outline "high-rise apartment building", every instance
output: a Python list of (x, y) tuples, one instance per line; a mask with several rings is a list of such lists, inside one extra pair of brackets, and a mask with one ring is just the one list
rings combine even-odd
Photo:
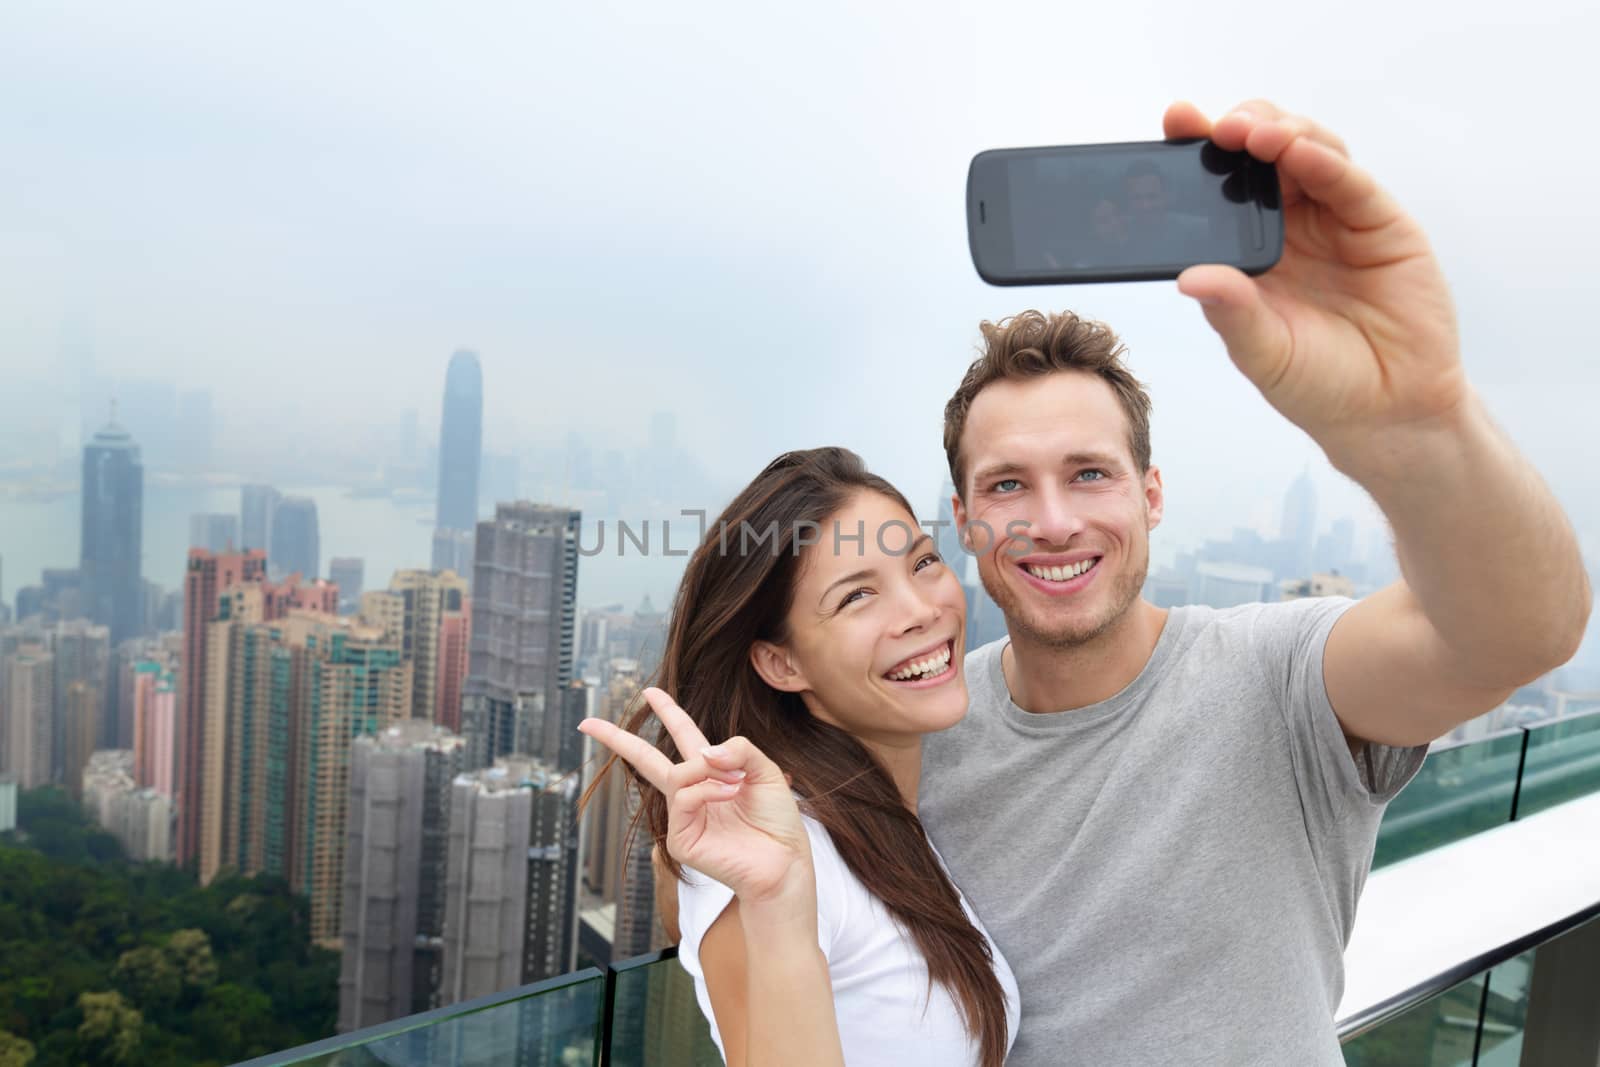
[[(176, 855), (179, 866), (198, 864), (201, 848), (201, 816), (205, 789), (207, 753), (213, 754), (214, 774), (221, 775), (222, 737), (208, 748), (207, 725), (208, 670), (215, 673), (214, 659), (225, 659), (225, 647), (214, 657), (210, 655), (211, 626), (218, 618), (222, 594), (232, 586), (266, 580), (266, 554), (259, 548), (236, 553), (214, 554), (198, 549), (189, 550), (184, 593), (184, 633), (180, 669), (176, 788), (179, 815)], [(216, 848), (220, 853), (220, 822), (217, 823)], [(224, 700), (219, 690), (216, 701)]]
[(437, 671), (437, 698), (432, 718), (438, 724), (459, 734), (461, 726), (464, 688), (470, 665), (471, 613), (470, 602), (466, 602), (460, 611), (447, 612), (441, 620), (438, 644)]
[(469, 742), (469, 765), (484, 766), (499, 756), (514, 753), (537, 756), (553, 766), (560, 765), (564, 719), (563, 692), (573, 680), (580, 513), (572, 509), (520, 502), (498, 504), (495, 518), (479, 523), (472, 606), (471, 661), (463, 699), (462, 730)]
[[(605, 936), (607, 959), (625, 958), (638, 952), (617, 953), (616, 932), (626, 896), (629, 826), (633, 811), (626, 773), (619, 763), (594, 792), (582, 815), (583, 888), (592, 900), (610, 908), (610, 922)], [(637, 704), (642, 682), (637, 661), (615, 658), (606, 665), (607, 683), (599, 692), (593, 715), (621, 724)], [(606, 763), (609, 751), (591, 743), (583, 750), (586, 786)], [(649, 914), (644, 917), (644, 939), (648, 942), (654, 909), (651, 901)], [(633, 914), (631, 930), (640, 926), (639, 916)], [(636, 936), (627, 947), (637, 943)]]
[(97, 433), (83, 450), (79, 587), (81, 612), (96, 623), (109, 627), (112, 644), (137, 636), (142, 628), (143, 598), (141, 571), (143, 495), (143, 471), (139, 449), (127, 431), (112, 422)]
[(335, 617), (297, 611), (279, 623), (283, 640), (307, 666), (303, 684), (307, 702), (294, 730), (294, 854), (290, 873), (291, 885), (311, 899), (311, 938), (332, 949), (339, 946), (346, 819), (349, 792), (350, 748), (358, 736), (377, 733), (410, 718), (412, 687), (411, 663), (404, 661), (400, 647), (379, 628)]
[(176, 674), (172, 666), (155, 660), (141, 660), (129, 665), (128, 672), (131, 676), (129, 701), (134, 758), (133, 776), (137, 785), (168, 797), (174, 796), (175, 776), (174, 766), (177, 714), (177, 693)]
[(216, 662), (212, 676), (218, 679), (213, 692), (221, 701), (207, 703), (209, 735), (219, 743), (223, 774), (206, 792), (206, 803), (217, 811), (217, 852), (202, 854), (201, 877), (204, 882), (223, 866), (248, 874), (287, 875), (292, 804), (290, 776), (296, 700), (293, 654), (275, 621), (268, 622), (267, 583), (244, 583), (224, 591), (209, 645)]
[(22, 645), (7, 656), (6, 681), (4, 765), (0, 769), (13, 777), (20, 789), (27, 790), (53, 782), (55, 755), (55, 708), (53, 656), (43, 643)]
[(412, 719), (352, 742), (343, 885), (339, 1032), (348, 1032), (439, 1006), (439, 987), (442, 977), (443, 925), (451, 788), (462, 768), (463, 740), (426, 720)]
[(139, 787), (133, 775), (134, 753), (128, 750), (102, 750), (94, 752), (83, 772), (82, 802), (99, 825), (116, 837), (130, 860), (169, 862), (173, 856), (171, 832), (173, 817), (171, 799), (151, 789)]
[(281, 580), (297, 573), (307, 582), (317, 579), (320, 572), (320, 544), (318, 518), (315, 500), (309, 497), (292, 496), (282, 498), (276, 505), (271, 533), (270, 572), (275, 579)]
[(47, 634), (54, 661), (53, 780), (64, 784), (74, 797), (80, 797), (81, 775), (92, 751), (112, 744), (115, 732), (108, 715), (111, 648), (109, 628), (80, 619), (57, 624)]
[(466, 640), (470, 635), (470, 600), (467, 581), (451, 571), (402, 570), (394, 573), (387, 590), (363, 595), (360, 614), (370, 623), (381, 626), (400, 642), (406, 658), (413, 663), (414, 685), (411, 714), (453, 729), (459, 726), (461, 691), (465, 674)]
[(440, 999), (447, 1005), (565, 972), (573, 968), (576, 946), (576, 778), (558, 775), (539, 761), (508, 757), (492, 767), (459, 775), (452, 787), (444, 933), (444, 977)]

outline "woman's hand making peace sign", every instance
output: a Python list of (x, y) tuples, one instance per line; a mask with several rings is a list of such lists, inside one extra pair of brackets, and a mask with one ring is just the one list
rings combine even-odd
[(602, 719), (588, 718), (578, 729), (617, 754), (666, 797), (669, 815), (666, 849), (675, 860), (728, 886), (745, 903), (770, 902), (794, 894), (814, 902), (815, 887), (809, 839), (787, 779), (777, 766), (749, 741), (739, 736), (711, 746), (687, 713), (661, 689), (645, 688), (643, 695), (685, 759), (676, 764), (646, 740)]

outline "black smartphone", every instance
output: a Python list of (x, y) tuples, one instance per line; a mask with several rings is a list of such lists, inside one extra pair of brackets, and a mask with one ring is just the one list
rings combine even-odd
[(967, 179), (967, 219), (971, 254), (979, 276), (994, 286), (1172, 279), (1188, 266), (1204, 263), (1226, 263), (1251, 274), (1261, 274), (1278, 261), (1284, 244), (1281, 200), (1275, 166), (1202, 139), (989, 150), (973, 158)]

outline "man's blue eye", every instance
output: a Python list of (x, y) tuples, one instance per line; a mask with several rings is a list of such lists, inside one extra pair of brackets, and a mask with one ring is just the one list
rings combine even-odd
[(994, 484), (994, 490), (1001, 492), (1009, 492), (1013, 490), (1006, 488), (1008, 486), (1017, 486), (1021, 483), (1016, 479), (1004, 479)]
[(1092, 475), (1097, 475), (1098, 477), (1091, 480), (1100, 480), (1108, 476), (1105, 471), (1098, 469), (1092, 469), (1081, 472), (1080, 479)]

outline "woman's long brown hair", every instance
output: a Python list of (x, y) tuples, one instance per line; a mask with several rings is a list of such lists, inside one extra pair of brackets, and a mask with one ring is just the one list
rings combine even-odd
[[(988, 944), (963, 911), (956, 889), (929, 844), (918, 817), (907, 808), (888, 771), (854, 735), (813, 717), (799, 696), (769, 687), (752, 667), (748, 652), (758, 638), (782, 644), (787, 638), (787, 617), (805, 548), (795, 549), (797, 530), (822, 549), (829, 544), (830, 520), (860, 491), (880, 493), (915, 515), (903, 496), (847, 449), (833, 447), (785, 453), (767, 466), (727, 507), (690, 559), (674, 603), (662, 660), (653, 683), (675, 699), (713, 743), (735, 736), (747, 737), (789, 775), (807, 813), (825, 827), (846, 865), (904, 929), (926, 960), (930, 979), (948, 989), (968, 1032), (979, 1043), (982, 1067), (1001, 1067), (1008, 1034), (1004, 997)], [(642, 801), (633, 826), (644, 820), (657, 844), (666, 840), (668, 813), (664, 796), (624, 764)], [(624, 728), (645, 737), (675, 761), (680, 755), (647, 706), (630, 715)], [(585, 803), (619, 760), (612, 756), (585, 795)], [(668, 855), (667, 866), (681, 879), (681, 867)]]

